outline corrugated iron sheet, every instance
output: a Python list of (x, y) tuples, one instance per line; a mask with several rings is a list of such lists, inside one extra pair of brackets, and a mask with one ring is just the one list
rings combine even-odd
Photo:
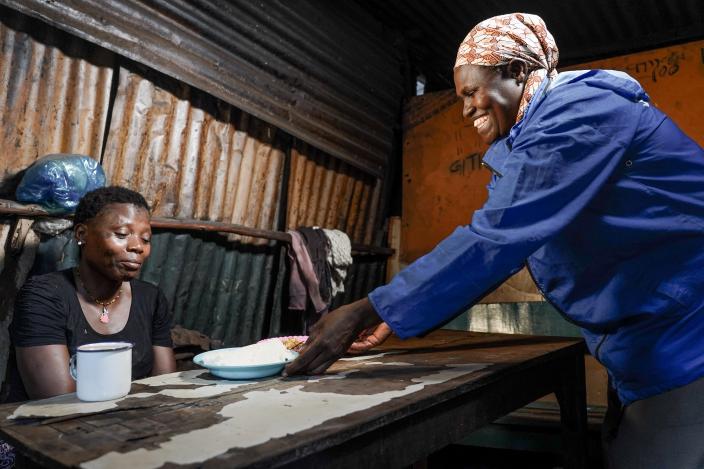
[(141, 192), (152, 205), (154, 215), (189, 219), (202, 219), (235, 223), (262, 229), (275, 229), (285, 155), (277, 138), (277, 129), (203, 92), (137, 65), (132, 70), (121, 66), (118, 86), (103, 163), (109, 181)]
[(12, 175), (32, 164), (36, 159), (47, 154), (60, 152), (84, 154), (99, 159), (101, 150), (108, 106), (114, 54), (66, 33), (47, 27), (42, 23), (5, 7), (0, 7), (0, 114), (0, 146), (2, 153), (0, 160), (0, 180)]
[(385, 276), (386, 258), (377, 256), (355, 256), (353, 264), (348, 271), (348, 274), (345, 280), (345, 291), (339, 294), (332, 303), (332, 307), (336, 308), (364, 297), (373, 289), (385, 283)]
[(313, 0), (252, 2), (248, 0), (151, 1), (112, 0), (108, 9), (103, 3), (86, 0), (67, 2), (48, 2), (40, 0), (2, 0), (12, 7), (160, 71), (207, 92), (353, 165), (377, 176), (382, 176), (394, 143), (393, 129), (397, 122), (404, 86), (400, 56), (382, 25), (353, 2), (322, 2)]
[(278, 324), (280, 301), (275, 301), (275, 287), (278, 276), (285, 273), (278, 269), (280, 249), (276, 244), (262, 246), (224, 242), (214, 237), (162, 232), (154, 234), (151, 255), (141, 272), (141, 278), (161, 287), (172, 307), (175, 323), (187, 328), (200, 331), (215, 339), (222, 340), (225, 346), (245, 345), (278, 331), (275, 326), (270, 332), (270, 324)]
[(298, 142), (291, 150), (290, 174), (288, 188), (287, 224), (289, 229), (294, 229), (300, 226), (316, 226), (338, 229), (346, 232), (353, 242), (371, 244), (375, 228), (380, 196), (380, 181), (304, 143)]
[[(10, 16), (3, 16), (3, 83), (11, 84), (0, 94), (7, 104), (2, 111), (3, 122), (9, 122), (21, 104), (24, 115), (47, 120), (36, 121), (29, 134), (40, 137), (46, 129), (63, 129), (65, 134), (52, 130), (50, 142), (90, 144), (97, 156), (102, 146), (113, 68), (118, 72), (103, 165), (111, 183), (130, 187), (144, 194), (153, 206), (155, 215), (220, 221), (273, 230), (280, 228), (279, 210), (283, 210), (284, 173), (291, 140), (280, 130), (206, 93), (140, 65), (123, 60), (41, 24), (35, 25), (37, 40), (17, 31), (30, 30), (34, 21), (3, 8)], [(159, 285), (166, 293), (178, 324), (203, 332), (229, 346), (245, 344), (279, 332), (288, 268), (282, 243), (250, 242), (244, 238), (227, 240), (215, 234), (161, 232), (154, 234), (151, 256), (142, 273), (144, 279)], [(319, 150), (297, 142), (290, 161), (288, 213), (297, 212), (290, 225), (316, 225), (339, 228), (349, 233), (353, 241), (369, 244), (375, 231), (382, 181)], [(383, 281), (384, 256), (358, 257), (347, 278), (345, 294), (335, 301), (338, 305), (364, 296), (370, 289)], [(76, 263), (77, 249), (69, 231), (40, 243), (35, 269), (47, 271), (70, 267)], [(9, 67), (7, 62), (18, 61), (37, 73), (28, 75), (22, 66)], [(53, 114), (41, 114), (41, 105), (54, 103)], [(51, 47), (58, 40), (74, 52)], [(73, 146), (49, 150), (84, 152)], [(56, 90), (51, 87), (54, 78), (64, 80)], [(31, 93), (19, 93), (29, 81)], [(100, 126), (92, 116), (97, 112), (102, 118)], [(17, 96), (35, 96), (20, 102)], [(75, 122), (76, 113), (87, 122)], [(14, 21), (15, 30), (5, 26)], [(99, 135), (91, 141), (85, 135)]]
[[(264, 337), (279, 335), (281, 314), (287, 314), (283, 304), (288, 273), (284, 247), (279, 243), (260, 245), (226, 243), (216, 237), (161, 232), (154, 235), (152, 243), (152, 253), (141, 273), (142, 279), (160, 286), (171, 304), (175, 323), (204, 333), (228, 346), (249, 344)], [(385, 257), (357, 256), (345, 282), (345, 291), (335, 299), (332, 306), (337, 307), (363, 297), (375, 287), (384, 282)]]

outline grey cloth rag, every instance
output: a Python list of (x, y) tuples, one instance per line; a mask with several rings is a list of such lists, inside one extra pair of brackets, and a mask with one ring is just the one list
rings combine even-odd
[(349, 268), (353, 261), (351, 253), (351, 243), (347, 234), (339, 230), (322, 229), (329, 241), (329, 247), (327, 261), (331, 269), (331, 298), (333, 298), (339, 293), (343, 293), (345, 290), (344, 282)]

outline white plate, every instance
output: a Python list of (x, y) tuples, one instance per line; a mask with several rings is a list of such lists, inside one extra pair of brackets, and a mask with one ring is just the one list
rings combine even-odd
[(217, 352), (222, 352), (228, 349), (219, 349), (205, 352), (197, 355), (193, 358), (193, 362), (200, 366), (208, 369), (210, 373), (216, 376), (227, 379), (238, 380), (267, 377), (280, 374), (286, 364), (294, 360), (299, 354), (295, 352), (291, 352), (291, 358), (283, 361), (263, 364), (245, 365), (232, 366), (208, 365), (207, 363), (209, 354), (213, 354)]

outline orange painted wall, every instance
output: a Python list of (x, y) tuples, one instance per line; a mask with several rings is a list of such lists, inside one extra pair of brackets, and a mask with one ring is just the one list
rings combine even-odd
[(624, 71), (638, 80), (650, 96), (652, 102), (675, 121), (685, 133), (686, 133), (704, 147), (704, 40), (681, 45), (596, 61), (567, 68), (567, 70), (600, 68)]
[(489, 172), (481, 167), (481, 156), (487, 148), (479, 139), (471, 123), (463, 121), (460, 101), (455, 98), (453, 91), (423, 96), (411, 102), (406, 111), (406, 129), (404, 133), (403, 164), (403, 202), (402, 261), (409, 262), (426, 253), (457, 226), (468, 224), (474, 211), (482, 205), (487, 193), (485, 187), (489, 180)]
[[(471, 124), (462, 120), (461, 104), (454, 94), (454, 89), (411, 99), (405, 108), (404, 123), (403, 176), (403, 203), (401, 249), (401, 261), (408, 263), (426, 253), (458, 226), (469, 223), (473, 212), (483, 205), (487, 195), (485, 187), (489, 179), (489, 172), (480, 166), (481, 156), (487, 148), (479, 140)], [(651, 97), (654, 104), (671, 116), (686, 133), (704, 146), (704, 40), (575, 66), (569, 69), (607, 68), (625, 71), (639, 80)], [(485, 302), (522, 301), (540, 300), (538, 292), (524, 273), (499, 288), (492, 296), (485, 298)]]

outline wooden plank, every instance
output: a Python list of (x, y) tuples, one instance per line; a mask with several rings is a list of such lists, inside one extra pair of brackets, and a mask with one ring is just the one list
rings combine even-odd
[[(288, 233), (279, 231), (262, 229), (236, 224), (211, 221), (157, 217), (152, 217), (150, 223), (153, 228), (158, 228), (172, 230), (198, 231), (237, 234), (258, 238), (291, 243), (291, 237)], [(27, 217), (37, 217), (49, 215), (45, 210), (33, 205), (21, 205), (14, 202), (0, 199), (0, 215), (19, 215)], [(386, 247), (352, 243), (352, 255), (368, 255), (389, 256), (393, 254), (394, 250)]]
[(400, 261), (401, 229), (401, 218), (396, 216), (388, 218), (388, 244), (390, 248), (394, 250), (394, 254), (387, 259), (386, 274), (386, 279), (387, 283), (401, 270)]

